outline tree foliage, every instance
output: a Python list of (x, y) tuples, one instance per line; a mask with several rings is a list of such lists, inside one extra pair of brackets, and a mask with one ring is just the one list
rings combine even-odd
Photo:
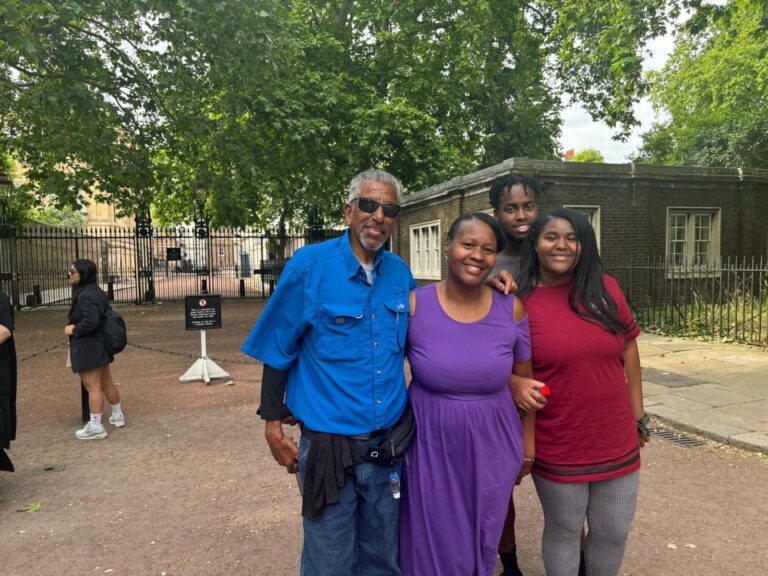
[(139, 213), (151, 205), (156, 216), (166, 221), (192, 217), (193, 208), (201, 202), (214, 224), (271, 225), (339, 216), (346, 183), (355, 172), (373, 166), (393, 171), (413, 191), (512, 156), (556, 159), (561, 99), (566, 92), (623, 134), (635, 124), (631, 104), (647, 90), (640, 67), (647, 40), (660, 33), (681, 0), (600, 1), (508, 0), (229, 0), (220, 3), (207, 0), (75, 0), (53, 3), (36, 0), (5, 0), (0, 6), (0, 146), (12, 152), (26, 167), (29, 187), (42, 198), (53, 194), (59, 203), (75, 206), (80, 190), (116, 204), (122, 213)]
[(7, 217), (19, 227), (28, 221), (35, 205), (35, 198), (28, 192), (17, 190), (15, 182), (19, 177), (20, 170), (16, 161), (10, 156), (4, 153), (0, 153), (0, 167), (11, 181), (11, 186), (10, 197), (5, 198), (6, 190), (0, 190), (0, 203), (3, 204), (3, 209), (7, 211)]
[(594, 119), (599, 119), (617, 130), (617, 136), (621, 139), (626, 138), (632, 129), (639, 124), (633, 112), (633, 104), (648, 91), (649, 86), (643, 75), (642, 64), (647, 52), (647, 41), (666, 32), (668, 24), (679, 15), (681, 5), (690, 4), (685, 0), (642, 0), (638, 1), (612, 0), (591, 1), (583, 0), (546, 0), (538, 3), (544, 11), (543, 26), (551, 26), (551, 37), (558, 60), (557, 75), (565, 91), (581, 102)]
[(721, 6), (710, 6), (696, 13), (677, 36), (674, 52), (663, 70), (653, 76), (652, 98), (656, 106), (666, 114), (667, 120), (656, 125), (643, 138), (643, 144), (636, 160), (649, 163), (741, 167), (768, 167), (768, 99), (768, 6), (760, 0), (736, 0)]
[(584, 149), (575, 154), (571, 159), (572, 162), (593, 163), (604, 163), (604, 157), (602, 153), (598, 150), (592, 149)]
[(75, 206), (79, 190), (93, 189), (99, 197), (127, 205), (133, 201), (152, 172), (147, 152), (148, 139), (139, 117), (143, 110), (151, 84), (135, 60), (132, 47), (142, 39), (141, 27), (135, 17), (142, 3), (104, 2), (29, 2), (25, 0), (6, 0), (0, 7), (0, 63), (0, 106), (3, 128), (0, 140), (6, 149), (14, 152), (25, 167), (27, 181), (43, 197), (53, 195), (68, 204)]
[(86, 224), (86, 218), (80, 211), (69, 207), (58, 208), (54, 205), (45, 205), (47, 206), (37, 208), (32, 212), (31, 217), (34, 221), (56, 227), (60, 227), (72, 229), (83, 229)]

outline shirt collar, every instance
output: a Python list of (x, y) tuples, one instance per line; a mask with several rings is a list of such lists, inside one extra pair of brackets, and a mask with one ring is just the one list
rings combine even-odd
[[(355, 277), (361, 269), (362, 266), (352, 249), (349, 237), (351, 232), (348, 228), (346, 232), (341, 239), (343, 254), (346, 267), (348, 271), (349, 277)], [(378, 275), (379, 268), (383, 259), (382, 255), (383, 249), (382, 247), (377, 253), (374, 263), (374, 270)]]

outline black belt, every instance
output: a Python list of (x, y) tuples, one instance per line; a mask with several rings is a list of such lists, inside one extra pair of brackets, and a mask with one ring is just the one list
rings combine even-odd
[[(380, 437), (385, 436), (390, 432), (390, 428), (385, 429), (379, 429), (371, 431), (371, 432), (354, 435), (346, 436), (347, 438), (355, 440), (367, 440)], [(301, 425), (301, 430), (303, 435), (307, 436), (310, 441), (314, 432), (306, 427), (305, 427), (303, 423)]]
[(348, 436), (348, 438), (356, 440), (368, 440), (374, 438), (381, 437), (387, 435), (390, 429), (378, 429), (370, 432), (356, 435)]

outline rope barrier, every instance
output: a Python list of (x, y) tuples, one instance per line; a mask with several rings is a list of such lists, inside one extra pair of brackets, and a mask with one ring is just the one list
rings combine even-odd
[(53, 346), (25, 356), (20, 358), (18, 358), (18, 362), (22, 362), (53, 351), (64, 347), (68, 345), (64, 343), (58, 344)]
[[(197, 359), (201, 355), (196, 354), (166, 350), (138, 344), (128, 344), (128, 346), (148, 351), (162, 353), (174, 356), (179, 356), (187, 358)], [(257, 366), (263, 364), (259, 361), (255, 360), (240, 360), (221, 357), (207, 356), (212, 360), (219, 362), (223, 362), (246, 365)]]

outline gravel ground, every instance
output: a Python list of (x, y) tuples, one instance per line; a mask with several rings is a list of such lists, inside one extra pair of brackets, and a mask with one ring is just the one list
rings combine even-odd
[[(199, 332), (185, 332), (181, 303), (119, 308), (128, 323), (131, 346), (112, 365), (129, 424), (121, 429), (110, 428), (107, 440), (82, 443), (72, 435), (81, 424), (79, 383), (65, 365), (65, 308), (25, 311), (17, 315), (17, 346), (20, 358), (19, 431), (10, 453), (18, 471), (0, 474), (0, 571), (5, 576), (97, 574), (130, 575), (297, 575), (301, 541), (300, 501), (295, 479), (274, 464), (263, 440), (261, 423), (255, 415), (261, 376), (261, 366), (239, 353), (239, 347), (263, 304), (255, 301), (224, 301), (222, 330), (207, 331), (208, 354), (230, 374), (230, 379), (184, 383), (178, 380), (199, 353)], [(639, 505), (621, 573), (625, 575), (711, 576), (768, 574), (768, 458), (710, 442), (685, 449), (656, 439), (644, 450)], [(538, 540), (542, 529), (541, 511), (530, 480), (524, 481), (517, 496), (519, 555), (525, 576), (543, 576)]]

